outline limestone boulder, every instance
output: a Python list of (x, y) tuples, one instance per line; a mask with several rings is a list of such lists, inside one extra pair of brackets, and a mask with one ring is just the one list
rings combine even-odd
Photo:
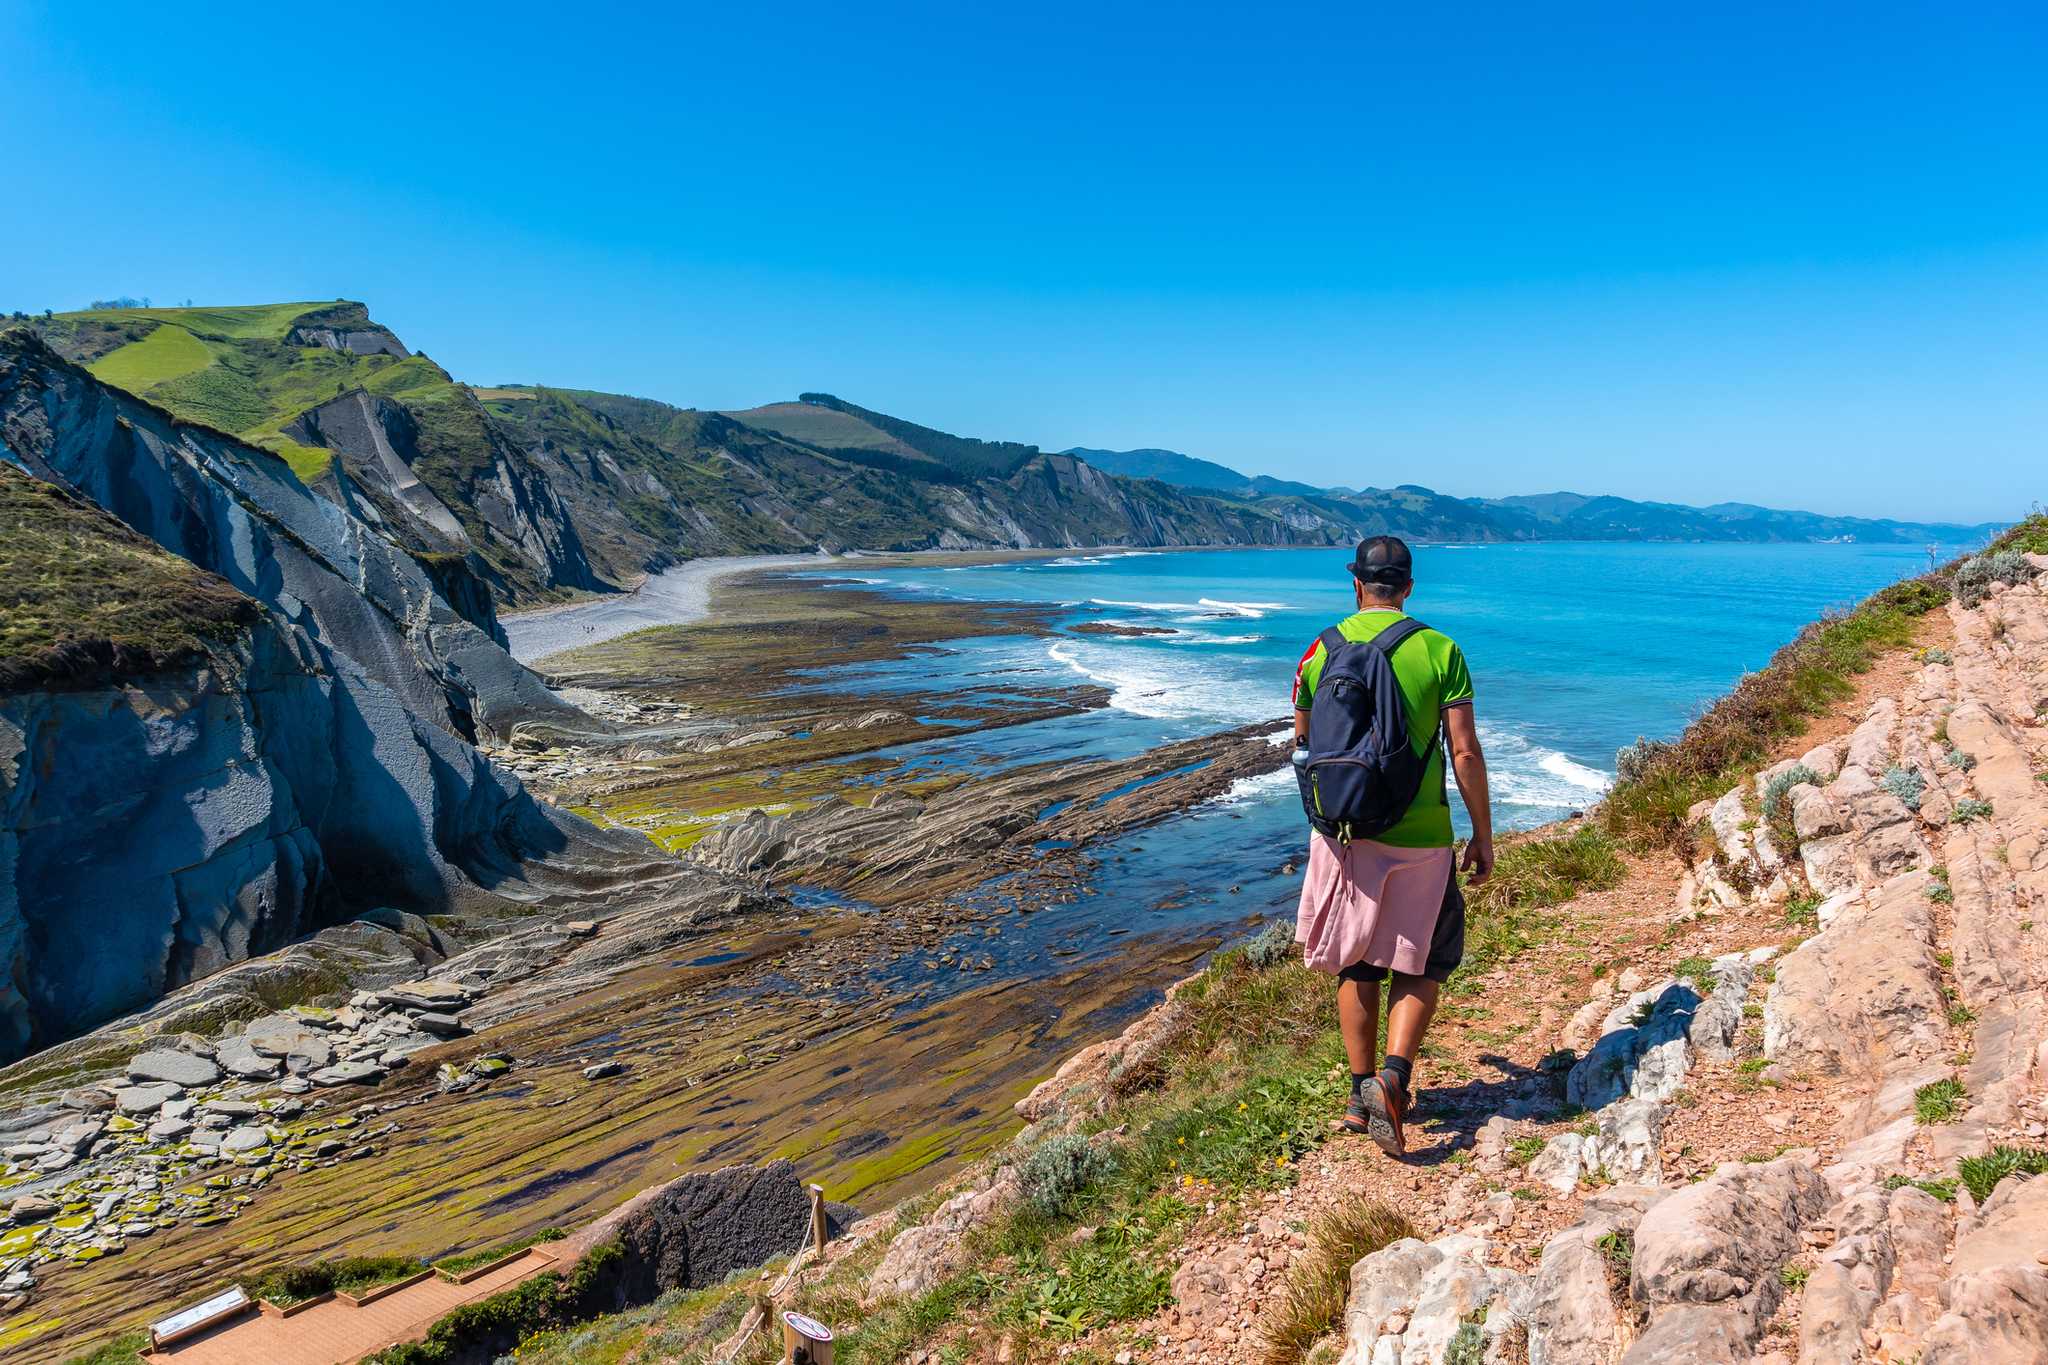
[(1463, 1325), (1498, 1302), (1504, 1305), (1520, 1277), (1487, 1263), (1491, 1244), (1472, 1234), (1455, 1234), (1427, 1243), (1408, 1237), (1366, 1256), (1353, 1266), (1344, 1322), (1345, 1346), (1338, 1365), (1375, 1365), (1388, 1360), (1403, 1365), (1427, 1365), (1441, 1360)]
[(1919, 1365), (1984, 1365), (1988, 1361), (2035, 1362), (2048, 1360), (2048, 1271), (2038, 1267), (2004, 1266), (1957, 1279), (1951, 1286), (1948, 1309), (1930, 1330)]
[(1841, 755), (1835, 746), (1830, 744), (1813, 747), (1801, 756), (1798, 763), (1813, 772), (1824, 782), (1830, 781), (1839, 775), (1842, 765)]
[(1833, 1202), (1826, 1183), (1802, 1158), (1789, 1157), (1766, 1163), (1726, 1163), (1706, 1180), (1675, 1192), (1646, 1211), (1635, 1233), (1631, 1296), (1651, 1312), (1650, 1324), (1624, 1358), (1631, 1365), (1656, 1365), (1747, 1358), (1784, 1293), (1778, 1270), (1804, 1247), (1800, 1232)]
[(1934, 939), (1933, 903), (1927, 899), (1928, 879), (1921, 873), (1895, 879), (1843, 906), (1823, 932), (1811, 938), (1781, 960), (1765, 1003), (1765, 1055), (1785, 1070), (1875, 1078), (1943, 1053), (1946, 1046), (1946, 1005)]
[(1552, 1237), (1544, 1246), (1536, 1270), (1510, 1290), (1509, 1302), (1514, 1318), (1525, 1328), (1529, 1365), (1609, 1365), (1621, 1357), (1636, 1333), (1635, 1310), (1628, 1298), (1627, 1261), (1616, 1239), (1631, 1239), (1645, 1211), (1666, 1195), (1661, 1191), (1618, 1187), (1589, 1198), (1578, 1222)]
[(866, 1296), (870, 1304), (894, 1297), (917, 1297), (959, 1270), (966, 1262), (965, 1238), (971, 1231), (989, 1224), (1015, 1206), (1021, 1195), (1021, 1183), (1014, 1167), (1005, 1166), (978, 1186), (954, 1194), (920, 1224), (897, 1234), (868, 1278)]

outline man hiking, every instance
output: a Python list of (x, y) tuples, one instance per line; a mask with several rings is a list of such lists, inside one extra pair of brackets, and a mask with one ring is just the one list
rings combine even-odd
[[(1413, 587), (1411, 552), (1400, 538), (1379, 535), (1359, 543), (1351, 568), (1358, 611), (1320, 635), (1297, 666), (1294, 688), (1296, 763), (1313, 832), (1295, 932), (1308, 966), (1337, 976), (1338, 1015), (1353, 1082), (1343, 1127), (1368, 1135), (1389, 1155), (1403, 1153), (1414, 1060), (1445, 981), (1463, 956), (1465, 905), (1455, 873), (1442, 734), (1473, 831), (1462, 862), (1474, 885), (1489, 877), (1494, 859), (1486, 766), (1474, 723), (1472, 684), (1458, 644), (1403, 613)], [(1380, 983), (1390, 975), (1386, 1058), (1375, 1069)]]

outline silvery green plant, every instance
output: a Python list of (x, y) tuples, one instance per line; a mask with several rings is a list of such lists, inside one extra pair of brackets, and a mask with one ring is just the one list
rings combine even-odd
[(1079, 1198), (1111, 1172), (1115, 1164), (1107, 1152), (1097, 1147), (1086, 1134), (1070, 1133), (1054, 1136), (1035, 1148), (1019, 1167), (1019, 1177), (1029, 1204), (1047, 1217), (1058, 1217), (1072, 1210)]
[(1956, 570), (1954, 582), (1957, 599), (1964, 608), (1973, 608), (1984, 602), (1992, 583), (2017, 584), (2031, 580), (2038, 572), (2024, 554), (2016, 550), (2005, 550), (1973, 557)]
[(1670, 743), (1640, 737), (1635, 743), (1618, 749), (1616, 756), (1617, 782), (1631, 785), (1645, 777), (1654, 762), (1673, 747)]
[(1910, 810), (1918, 812), (1925, 787), (1925, 779), (1917, 769), (1900, 764), (1893, 764), (1884, 774), (1881, 780), (1882, 786)]
[(1803, 764), (1798, 764), (1772, 778), (1766, 785), (1762, 799), (1762, 810), (1767, 818), (1776, 818), (1787, 794), (1795, 787), (1803, 784), (1821, 786), (1821, 779), (1815, 771)]

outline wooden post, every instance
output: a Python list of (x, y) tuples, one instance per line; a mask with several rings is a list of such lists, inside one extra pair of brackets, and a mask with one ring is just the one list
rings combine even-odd
[(796, 1365), (833, 1365), (833, 1335), (829, 1328), (797, 1312), (785, 1310), (782, 1315), (785, 1354), (784, 1361)]
[(810, 1195), (813, 1249), (821, 1258), (825, 1253), (829, 1236), (828, 1218), (822, 1186), (814, 1183), (808, 1186)]

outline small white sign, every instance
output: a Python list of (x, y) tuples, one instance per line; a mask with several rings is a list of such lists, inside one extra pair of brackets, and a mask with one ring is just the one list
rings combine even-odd
[(831, 1330), (820, 1323), (796, 1311), (790, 1310), (784, 1313), (785, 1322), (799, 1333), (815, 1341), (830, 1341), (834, 1338)]

